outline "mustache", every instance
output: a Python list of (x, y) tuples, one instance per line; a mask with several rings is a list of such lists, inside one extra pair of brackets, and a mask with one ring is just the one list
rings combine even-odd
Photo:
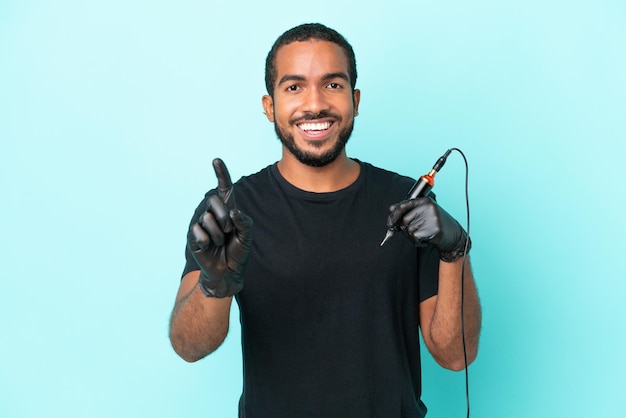
[(302, 123), (301, 122), (314, 120), (327, 118), (331, 118), (337, 120), (341, 119), (339, 116), (333, 113), (324, 110), (317, 113), (307, 112), (301, 116), (293, 119), (289, 122), (292, 124)]

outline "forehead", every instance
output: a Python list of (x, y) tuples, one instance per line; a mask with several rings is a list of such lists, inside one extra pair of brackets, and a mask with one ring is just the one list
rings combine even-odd
[(322, 40), (313, 39), (305, 41), (297, 41), (283, 46), (277, 51), (276, 58), (276, 68), (278, 81), (283, 75), (300, 75), (312, 77), (325, 74), (342, 72), (348, 75), (348, 60), (345, 52), (340, 46), (335, 43)]

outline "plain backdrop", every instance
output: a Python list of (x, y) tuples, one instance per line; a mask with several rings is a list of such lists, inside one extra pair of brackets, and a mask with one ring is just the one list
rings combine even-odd
[[(626, 375), (625, 344), (624, 190), (626, 147), (626, 5), (622, 0), (542, 1), (319, 1), (315, 2), (265, 1), (3, 0), (0, 4), (0, 417), (235, 417), (242, 383), (238, 316), (234, 309), (230, 334), (218, 353), (191, 365), (176, 357), (167, 338), (168, 321), (183, 266), (186, 229), (197, 202), (217, 183), (209, 161), (218, 156), (225, 160), (235, 180), (280, 159), (280, 144), (262, 112), (264, 58), (274, 40), (288, 28), (304, 22), (323, 22), (344, 34), (356, 50), (362, 101), (348, 155), (414, 177), (424, 174), (447, 148), (460, 147), (468, 157), (473, 265), (485, 313), (479, 358), (470, 368), (471, 417), (626, 417), (623, 380)], [(465, 374), (440, 369), (427, 353), (423, 357), (423, 397), (431, 418), (465, 417)], [(455, 152), (437, 178), (438, 202), (465, 225), (464, 163)]]

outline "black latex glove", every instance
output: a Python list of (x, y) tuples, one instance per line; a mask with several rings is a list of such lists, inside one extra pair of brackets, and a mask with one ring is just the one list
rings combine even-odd
[(232, 296), (243, 289), (243, 273), (245, 269), (252, 243), (252, 220), (237, 209), (234, 192), (234, 188), (228, 170), (221, 159), (213, 159), (213, 165), (218, 181), (218, 193), (208, 197), (207, 210), (201, 216), (197, 223), (193, 224), (188, 233), (187, 244), (194, 258), (200, 267), (201, 271), (199, 282), (201, 288), (206, 296), (220, 298)]
[[(417, 197), (419, 198), (404, 201), (391, 206), (387, 224), (389, 228), (399, 228), (413, 241), (416, 246), (423, 246), (429, 243), (439, 249), (443, 261), (450, 262), (454, 261), (464, 254), (467, 233), (455, 219), (444, 210), (430, 197)], [(467, 249), (468, 253), (471, 246), (471, 241)]]

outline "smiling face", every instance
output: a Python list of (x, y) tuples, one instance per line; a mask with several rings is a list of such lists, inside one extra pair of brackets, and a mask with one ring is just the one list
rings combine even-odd
[(360, 96), (359, 90), (352, 90), (348, 73), (348, 61), (344, 51), (336, 43), (312, 39), (301, 42), (295, 42), (282, 46), (276, 54), (276, 78), (274, 85), (273, 97), (268, 95), (263, 97), (263, 106), (268, 119), (274, 123), (276, 132), (283, 145), (283, 159), (294, 159), (307, 166), (320, 167), (330, 164), (341, 155), (345, 155), (345, 146), (353, 130), (354, 117), (357, 113)]

